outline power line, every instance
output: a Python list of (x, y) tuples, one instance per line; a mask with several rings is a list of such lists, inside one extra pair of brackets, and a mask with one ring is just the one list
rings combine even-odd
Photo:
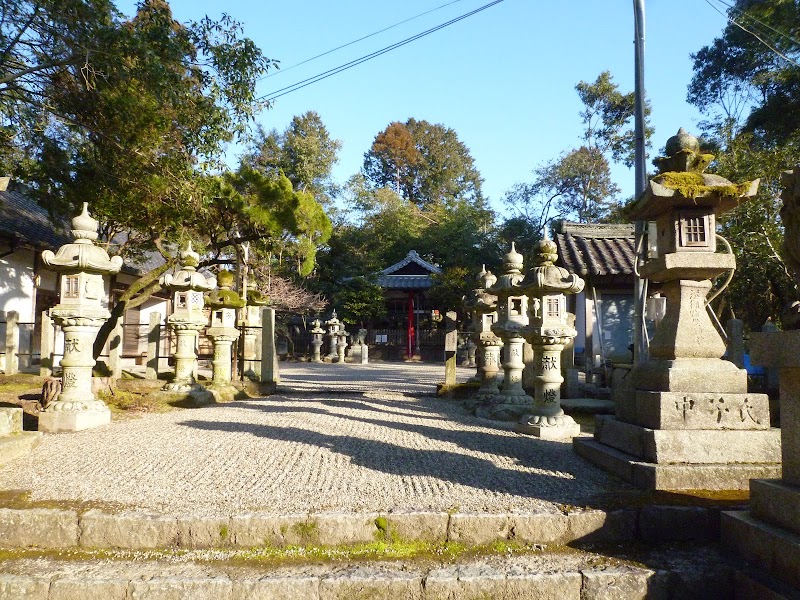
[(469, 17), (504, 1), (505, 0), (495, 0), (491, 2), (465, 14), (401, 41), (346, 63), (290, 85), (261, 96), (257, 101), (271, 101), (312, 84), (349, 69), (412, 42)]
[(421, 17), (464, 0), (452, 0), (452, 1), (441, 5), (434, 8), (411, 17), (382, 29), (359, 38), (307, 59), (288, 67), (263, 76), (257, 79), (258, 81), (279, 75), (297, 67), (359, 42)]
[[(731, 23), (754, 37), (766, 47), (774, 53), (793, 65), (800, 67), (800, 63), (789, 57), (773, 46), (755, 32), (749, 29), (740, 23), (728, 14), (712, 4), (710, 0), (705, 0), (706, 3), (726, 18)], [(739, 10), (732, 7), (732, 6), (725, 4), (735, 11)], [(756, 18), (755, 20), (760, 23)]]
[(742, 17), (753, 21), (785, 38), (796, 45), (800, 45), (799, 41), (790, 35), (785, 33), (758, 19), (752, 15), (740, 9), (735, 5), (730, 3), (726, 0), (716, 0), (716, 1), (737, 13)]

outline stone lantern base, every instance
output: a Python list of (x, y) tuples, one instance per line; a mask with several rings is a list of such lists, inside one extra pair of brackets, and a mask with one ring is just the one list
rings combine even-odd
[(525, 415), (520, 420), (515, 427), (515, 431), (542, 439), (549, 440), (559, 440), (572, 439), (580, 434), (580, 425), (575, 422), (573, 418), (567, 415), (556, 417), (544, 417), (536, 415)]
[(101, 401), (97, 400), (92, 403), (92, 408), (85, 410), (46, 410), (39, 413), (38, 431), (48, 433), (74, 432), (110, 424), (111, 420), (111, 410)]

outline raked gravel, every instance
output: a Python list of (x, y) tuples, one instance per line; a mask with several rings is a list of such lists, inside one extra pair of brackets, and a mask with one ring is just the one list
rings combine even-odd
[[(435, 382), (443, 378), (443, 367), (420, 364), (327, 365), (282, 363), (282, 384), (276, 396), (158, 414), (113, 423), (105, 427), (69, 434), (47, 435), (33, 453), (0, 466), (0, 490), (30, 490), (31, 500), (92, 501), (169, 514), (220, 516), (256, 511), (279, 513), (322, 511), (452, 510), (485, 512), (526, 511), (558, 511), (557, 503), (579, 505), (591, 502), (594, 496), (625, 486), (576, 456), (569, 442), (542, 441), (515, 433), (506, 426), (470, 416), (459, 402), (435, 398)], [(475, 370), (459, 369), (459, 380), (467, 379)]]

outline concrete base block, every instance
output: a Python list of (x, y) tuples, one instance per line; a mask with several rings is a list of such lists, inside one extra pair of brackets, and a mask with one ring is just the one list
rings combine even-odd
[(423, 541), (433, 543), (444, 543), (447, 539), (449, 517), (448, 513), (442, 512), (398, 511), (390, 513), (385, 516), (390, 537), (402, 541)]
[(575, 422), (570, 416), (563, 416), (563, 423), (559, 425), (544, 425), (531, 422), (531, 415), (526, 415), (515, 425), (514, 429), (516, 432), (547, 440), (562, 440), (574, 438), (580, 434), (580, 425)]
[(770, 524), (800, 535), (800, 486), (789, 485), (779, 480), (753, 480), (750, 486), (750, 511), (755, 518)]
[(508, 539), (511, 525), (508, 515), (499, 514), (455, 513), (450, 518), (448, 533), (448, 541), (461, 543), (467, 545), (480, 545), (489, 544), (499, 540)]
[(39, 414), (38, 431), (48, 433), (53, 433), (74, 432), (106, 425), (110, 424), (111, 420), (111, 412), (107, 408), (106, 410), (76, 411), (44, 411)]
[(740, 556), (789, 585), (800, 588), (800, 536), (796, 534), (760, 521), (746, 511), (722, 513), (721, 530), (722, 543), (734, 549)]
[(39, 432), (21, 432), (5, 437), (0, 437), (0, 465), (19, 457), (27, 454), (40, 443), (43, 434)]
[(77, 545), (79, 537), (78, 518), (76, 512), (53, 509), (26, 509), (20, 510), (0, 508), (0, 548), (69, 548)]
[(750, 480), (756, 478), (780, 478), (781, 468), (780, 464), (658, 464), (643, 461), (637, 457), (588, 438), (574, 438), (573, 449), (582, 457), (642, 489), (670, 491), (693, 490), (748, 490)]

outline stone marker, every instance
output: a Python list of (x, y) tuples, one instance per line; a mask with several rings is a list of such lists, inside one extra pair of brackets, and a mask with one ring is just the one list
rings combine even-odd
[(261, 314), (262, 308), (269, 303), (269, 298), (262, 294), (258, 288), (256, 282), (251, 280), (247, 289), (247, 306), (245, 312), (245, 325), (243, 337), (243, 370), (245, 376), (255, 381), (261, 381)]
[(744, 356), (745, 352), (744, 341), (744, 322), (739, 319), (731, 319), (726, 322), (725, 329), (728, 338), (727, 349), (727, 360), (731, 362), (739, 368), (744, 368)]
[(275, 309), (263, 306), (262, 311), (262, 322), (261, 381), (265, 383), (274, 384), (280, 384), (277, 349), (275, 341)]
[(19, 369), (19, 356), (18, 358), (20, 340), (19, 329), (19, 313), (16, 311), (9, 311), (6, 315), (5, 356), (5, 360), (4, 371), (6, 375), (14, 375), (18, 373)]
[(87, 203), (83, 203), (83, 212), (72, 220), (72, 233), (75, 238), (74, 242), (62, 246), (55, 254), (50, 250), (42, 252), (42, 259), (46, 267), (59, 272), (61, 276), (61, 302), (50, 310), (50, 316), (64, 331), (64, 356), (61, 362), (63, 371), (61, 393), (39, 415), (39, 432), (72, 432), (108, 424), (111, 420), (110, 409), (92, 392), (92, 370), (95, 365), (93, 346), (97, 333), (111, 314), (102, 304), (106, 296), (104, 276), (119, 272), (123, 259), (117, 255), (111, 259), (105, 250), (93, 243), (97, 238), (98, 222), (89, 215)]
[(458, 345), (457, 318), (457, 314), (451, 310), (446, 313), (445, 355), (445, 386), (451, 386), (456, 384), (456, 366), (457, 360), (456, 356)]
[(726, 346), (708, 315), (706, 297), (712, 285), (710, 280), (735, 268), (734, 254), (716, 252), (715, 222), (718, 215), (732, 209), (757, 194), (758, 181), (737, 186), (719, 176), (702, 173), (713, 156), (700, 153), (698, 140), (681, 129), (666, 145), (668, 157), (655, 160), (660, 171), (634, 206), (632, 219), (657, 222), (657, 256), (651, 256), (640, 269), (641, 276), (661, 284), (666, 300), (666, 312), (650, 343), (649, 359), (632, 370), (632, 392), (617, 400), (616, 418), (607, 417), (598, 422), (594, 439), (574, 439), (575, 451), (643, 488), (670, 490), (703, 489), (747, 489), (750, 478), (780, 475), (780, 431), (769, 428), (769, 407), (767, 395), (747, 393), (747, 373), (722, 357)]
[(145, 380), (158, 380), (159, 364), (159, 352), (162, 316), (160, 312), (152, 311), (149, 316), (147, 339), (148, 340), (146, 362)]

